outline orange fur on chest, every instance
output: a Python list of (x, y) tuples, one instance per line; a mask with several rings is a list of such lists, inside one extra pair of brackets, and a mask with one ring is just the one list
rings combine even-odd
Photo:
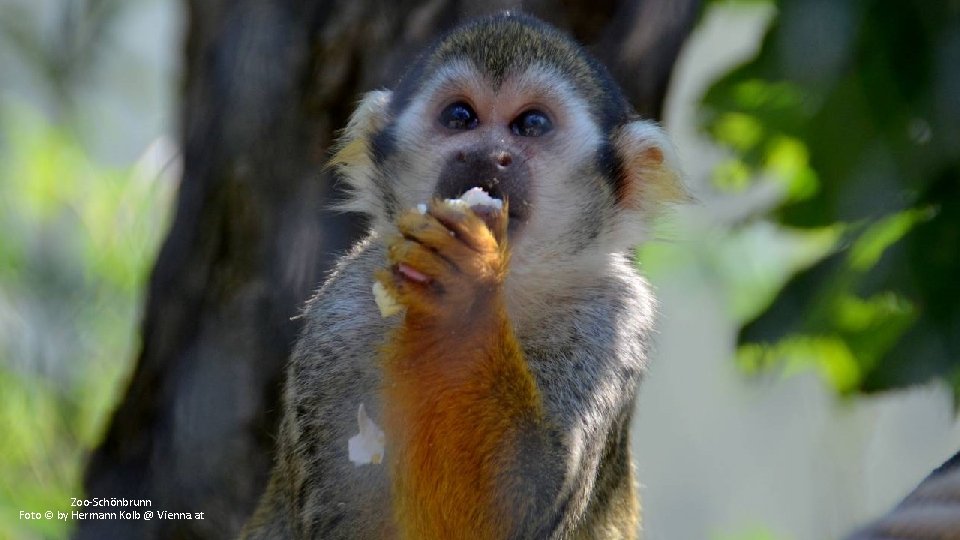
[(503, 474), (516, 452), (518, 429), (540, 421), (542, 410), (537, 388), (500, 302), (494, 302), (465, 319), (450, 318), (441, 324), (420, 325), (408, 320), (397, 330), (384, 349), (385, 428), (394, 490), (394, 513), (400, 538), (503, 538), (512, 525), (508, 508), (503, 508)]

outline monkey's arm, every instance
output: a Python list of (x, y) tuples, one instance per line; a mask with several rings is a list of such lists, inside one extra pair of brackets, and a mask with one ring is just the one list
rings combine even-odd
[(406, 309), (404, 321), (387, 342), (384, 352), (384, 415), (394, 492), (394, 512), (401, 538), (504, 538), (543, 518), (529, 514), (544, 497), (519, 466), (530, 460), (529, 452), (540, 447), (541, 434), (546, 430), (542, 399), (505, 311), (501, 287), (507, 263), (506, 224), (502, 217), (493, 224), (493, 232), (472, 212), (464, 213), (442, 203), (432, 203), (428, 214), (409, 212), (397, 222), (402, 235), (389, 244), (390, 267), (377, 275)]

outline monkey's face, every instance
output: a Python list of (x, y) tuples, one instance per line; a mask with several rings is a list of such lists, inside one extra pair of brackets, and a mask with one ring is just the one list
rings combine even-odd
[(398, 116), (395, 123), (396, 145), (393, 157), (384, 162), (384, 172), (392, 178), (399, 205), (409, 207), (432, 197), (455, 198), (474, 187), (481, 187), (493, 196), (508, 201), (511, 243), (533, 249), (532, 239), (554, 251), (573, 236), (582, 236), (583, 220), (600, 224), (606, 219), (605, 212), (615, 203), (613, 194), (597, 169), (597, 152), (603, 138), (585, 102), (560, 76), (548, 68), (529, 67), (520, 73), (509, 74), (497, 83), (466, 62), (444, 66)]
[(341, 148), (333, 160), (349, 184), (353, 198), (342, 207), (370, 214), (375, 231), (389, 232), (398, 213), (434, 197), (454, 198), (477, 186), (508, 202), (512, 276), (546, 270), (550, 276), (604, 262), (604, 254), (622, 250), (642, 239), (650, 214), (662, 202), (682, 200), (685, 194), (674, 171), (671, 147), (659, 127), (638, 119), (607, 72), (570, 39), (548, 26), (533, 19), (505, 14), (470, 24), (448, 35), (416, 62), (394, 92), (380, 91), (367, 94), (345, 130)]

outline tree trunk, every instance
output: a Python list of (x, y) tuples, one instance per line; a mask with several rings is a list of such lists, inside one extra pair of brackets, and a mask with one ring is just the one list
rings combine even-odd
[(131, 382), (100, 447), (92, 454), (84, 480), (88, 497), (148, 499), (156, 511), (204, 512), (202, 521), (124, 520), (80, 522), (77, 538), (222, 538), (236, 535), (263, 490), (270, 466), (284, 364), (300, 329), (297, 311), (322, 281), (334, 258), (350, 246), (364, 229), (358, 218), (327, 210), (340, 193), (324, 166), (335, 130), (344, 125), (361, 92), (391, 85), (416, 53), (441, 31), (467, 18), (500, 9), (520, 7), (571, 32), (610, 67), (641, 114), (659, 118), (673, 63), (700, 10), (698, 0), (581, 0), (483, 3), (451, 0), (376, 2), (372, 1), (214, 0), (189, 2), (181, 109), (183, 172), (172, 225), (150, 277), (140, 352)]

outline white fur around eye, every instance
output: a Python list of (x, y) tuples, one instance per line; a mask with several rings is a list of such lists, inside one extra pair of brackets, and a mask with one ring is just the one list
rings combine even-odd
[(399, 133), (423, 133), (434, 126), (438, 120), (433, 109), (438, 113), (445, 103), (441, 103), (440, 97), (456, 92), (458, 88), (462, 91), (466, 88), (478, 87), (482, 84), (482, 80), (473, 67), (466, 63), (459, 62), (449, 64), (439, 69), (433, 78), (425, 83), (419, 93), (409, 104), (397, 119), (397, 128)]
[(449, 151), (457, 143), (452, 140), (438, 140), (439, 114), (451, 94), (466, 93), (468, 89), (483, 87), (482, 78), (470, 64), (463, 62), (449, 64), (439, 69), (434, 77), (424, 83), (422, 89), (396, 119), (395, 128), (398, 135), (396, 156), (404, 161), (401, 165), (402, 174), (397, 174), (390, 178), (401, 208), (411, 208), (432, 196), (442, 165), (438, 157)]

